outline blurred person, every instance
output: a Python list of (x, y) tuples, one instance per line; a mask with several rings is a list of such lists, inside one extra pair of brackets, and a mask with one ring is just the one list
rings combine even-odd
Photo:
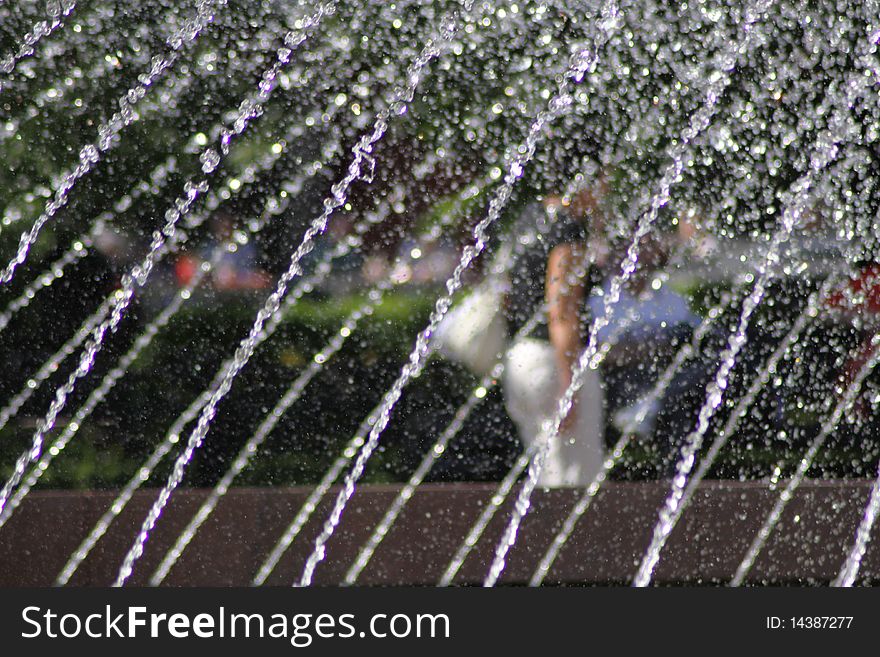
[(413, 271), (413, 280), (417, 283), (429, 285), (442, 284), (452, 273), (459, 259), (459, 253), (448, 237), (442, 236), (436, 239), (423, 240), (416, 248), (418, 252), (410, 254), (414, 258)]
[[(544, 422), (555, 415), (560, 397), (571, 383), (572, 367), (581, 352), (585, 328), (589, 326), (589, 312), (584, 293), (600, 280), (599, 268), (608, 256), (601, 236), (604, 223), (600, 201), (607, 193), (607, 184), (603, 177), (593, 190), (581, 191), (566, 207), (558, 197), (549, 197), (540, 205), (528, 206), (519, 221), (533, 227), (524, 236), (528, 248), (513, 268), (508, 305), (511, 334), (545, 302), (547, 309), (547, 323), (541, 325), (528, 337), (517, 340), (506, 353), (503, 383), (506, 407), (526, 446), (533, 446), (541, 439)], [(587, 369), (571, 410), (564, 419), (557, 435), (551, 438), (538, 485), (548, 487), (588, 485), (599, 471), (605, 458), (604, 427), (605, 423), (604, 390), (598, 371)]]
[(211, 273), (211, 281), (215, 291), (228, 292), (267, 289), (272, 283), (272, 277), (259, 266), (257, 247), (249, 240), (238, 240), (232, 239), (234, 235), (234, 217), (227, 212), (221, 211), (211, 220), (211, 243), (202, 250), (200, 259), (187, 254), (176, 261), (175, 271), (179, 286), (185, 285), (190, 281), (201, 261), (212, 261), (215, 249), (227, 245), (223, 250)]
[[(840, 377), (843, 387), (835, 389), (841, 392), (849, 387), (856, 379), (862, 368), (874, 357), (879, 346), (873, 338), (880, 330), (880, 262), (873, 260), (861, 260), (855, 264), (856, 271), (850, 278), (824, 300), (825, 305), (857, 330), (858, 345), (854, 353), (847, 358), (841, 370)], [(870, 386), (866, 384), (853, 406), (853, 413), (862, 420), (868, 419), (872, 414), (867, 392)]]
[(330, 270), (319, 284), (317, 290), (319, 295), (336, 296), (349, 294), (362, 287), (365, 283), (369, 282), (365, 276), (365, 257), (363, 248), (357, 245), (354, 234), (354, 221), (351, 215), (342, 213), (331, 216), (324, 234), (315, 240), (313, 248), (302, 260), (303, 272), (314, 273), (317, 266), (337, 251), (341, 245), (348, 244), (348, 252), (330, 258)]
[[(603, 370), (608, 394), (609, 410), (615, 427), (623, 431), (642, 409), (638, 402), (654, 383), (661, 362), (671, 358), (678, 346), (688, 339), (700, 320), (692, 311), (686, 299), (677, 293), (658, 276), (668, 257), (665, 245), (660, 238), (651, 236), (644, 239), (640, 247), (639, 265), (623, 286), (609, 323), (598, 332), (598, 342), (602, 343), (616, 333), (615, 343), (605, 358)], [(661, 402), (658, 398), (647, 410), (647, 414), (635, 427), (635, 432), (647, 436), (651, 434)], [(606, 280), (602, 296), (592, 297), (588, 303), (591, 312), (595, 317), (604, 313), (604, 297), (610, 292), (611, 280)], [(683, 381), (676, 381), (674, 385), (681, 385)]]

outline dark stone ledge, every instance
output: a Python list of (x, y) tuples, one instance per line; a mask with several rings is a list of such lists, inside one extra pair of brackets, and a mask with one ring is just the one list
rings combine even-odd
[[(752, 571), (753, 580), (777, 583), (827, 583), (835, 577), (852, 542), (869, 493), (870, 481), (849, 480), (832, 482), (807, 481), (801, 486)], [(245, 586), (310, 491), (310, 487), (230, 490), (165, 581), (172, 586)], [(656, 571), (656, 583), (723, 583), (729, 579), (779, 493), (758, 482), (706, 481), (672, 535)], [(420, 487), (360, 577), (360, 584), (435, 584), (457, 547), (496, 487), (491, 484), (427, 484)], [(631, 579), (649, 540), (658, 509), (669, 488), (666, 482), (608, 483), (576, 529), (547, 578), (546, 584), (625, 584)], [(0, 532), (0, 586), (50, 586), (67, 559), (116, 495), (111, 491), (40, 491), (33, 493)], [(363, 486), (355, 494), (315, 576), (315, 584), (337, 585), (399, 488), (395, 486)], [(509, 558), (501, 584), (524, 584), (580, 491), (560, 489), (534, 492), (532, 507)], [(106, 586), (111, 582), (157, 491), (140, 490), (70, 582), (82, 586)], [(129, 583), (143, 585), (167, 549), (207, 494), (206, 490), (186, 489), (177, 492), (160, 520)], [(298, 575), (335, 495), (326, 497), (266, 584), (289, 585)], [(512, 503), (508, 499), (461, 570), (456, 582), (477, 585), (485, 574)], [(860, 575), (875, 580), (880, 572), (880, 548), (871, 542)]]

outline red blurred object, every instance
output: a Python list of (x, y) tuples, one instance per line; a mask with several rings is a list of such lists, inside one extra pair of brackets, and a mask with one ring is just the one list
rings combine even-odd
[(195, 276), (199, 263), (197, 259), (189, 255), (185, 255), (178, 258), (175, 264), (175, 274), (177, 281), (180, 286), (186, 286), (192, 279)]
[(857, 312), (863, 312), (880, 313), (880, 263), (871, 263), (864, 266), (856, 277), (851, 278), (845, 287), (829, 295), (826, 302), (832, 308)]
[[(857, 276), (851, 278), (842, 288), (828, 296), (825, 303), (831, 308), (855, 315), (880, 315), (880, 263), (870, 263), (861, 267)], [(856, 378), (869, 359), (873, 357), (878, 347), (873, 340), (873, 331), (863, 331), (861, 343), (847, 360), (842, 369), (843, 384), (848, 387)], [(866, 420), (870, 417), (871, 411), (863, 392), (854, 403), (850, 413), (862, 420)], [(869, 324), (874, 325), (878, 318), (874, 317)]]

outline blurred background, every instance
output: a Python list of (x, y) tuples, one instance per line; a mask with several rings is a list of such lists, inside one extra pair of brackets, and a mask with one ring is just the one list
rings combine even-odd
[[(259, 455), (237, 481), (242, 485), (297, 485), (317, 482), (394, 380), (516, 151), (575, 50), (592, 36), (593, 2), (477, 2), (450, 51), (432, 63), (407, 113), (393, 116), (362, 177), (303, 263), (304, 276), (315, 271), (324, 255), (348, 243), (329, 275), (286, 312), (282, 323), (236, 380), (186, 478), (187, 486), (211, 486), (282, 394), (379, 282), (391, 279), (393, 287), (279, 423)], [(193, 209), (182, 247), (162, 260), (59, 419), (58, 430), (151, 321), (228, 239), (234, 244), (81, 429), (40, 485), (57, 488), (113, 488), (123, 484), (236, 348), (335, 182), (345, 175), (354, 143), (371, 127), (450, 2), (404, 2), (346, 2), (296, 51), (263, 115), (249, 126), (211, 177), (212, 191)], [(6, 477), (78, 356), (68, 357), (37, 387), (32, 379), (140, 260), (187, 182), (200, 174), (203, 147), (214, 142), (274, 59), (283, 35), (311, 10), (299, 2), (229, 0), (211, 25), (136, 106), (136, 115), (41, 233), (28, 260), (0, 292), (0, 313), (30, 294), (34, 298), (0, 329), (0, 399), (5, 405), (29, 385), (34, 393), (0, 432), (0, 474)], [(863, 32), (856, 20), (829, 30), (824, 3), (794, 2), (771, 11), (776, 35), (745, 61), (722, 99), (719, 119), (699, 141), (659, 218), (653, 258), (646, 258), (643, 282), (681, 298), (691, 317), (639, 340), (614, 346), (600, 369), (606, 390), (605, 439), (610, 446), (620, 434), (621, 416), (656, 379), (712, 307), (752, 268), (821, 127), (802, 122), (802, 106), (816, 104), (851, 62), (851, 45)], [(708, 1), (678, 12), (660, 1), (630, 6), (599, 70), (577, 88), (572, 109), (549, 129), (464, 287), (473, 288), (521, 218), (562, 193), (577, 175), (592, 190), (602, 181), (604, 224), (598, 286), (618, 269), (634, 225), (655, 190), (670, 143), (678, 139), (703, 97), (706, 73), (741, 17)], [(853, 273), (770, 379), (712, 471), (715, 477), (777, 479), (792, 468), (851, 373), (860, 346), (876, 325), (874, 216), (877, 206), (876, 109), (868, 102), (853, 109), (862, 119), (862, 141), (848, 146), (846, 163), (823, 180), (807, 226), (791, 241), (732, 378), (728, 398), (735, 401), (826, 274), (848, 264)], [(191, 2), (80, 1), (61, 30), (44, 38), (35, 54), (19, 61), (0, 94), (0, 252), (6, 262), (87, 144), (192, 11)], [(435, 354), (422, 376), (407, 388), (364, 478), (371, 482), (405, 481), (480, 378), (466, 366)], [(669, 453), (690, 428), (741, 306), (730, 303), (684, 378), (647, 423), (613, 475), (624, 480), (667, 476)], [(523, 448), (497, 386), (488, 392), (429, 476), (432, 481), (492, 481), (502, 478)], [(878, 383), (870, 379), (860, 401), (835, 433), (812, 474), (822, 477), (863, 476), (875, 471), (880, 438), (873, 409)], [(41, 1), (0, 5), (0, 54), (11, 53), (47, 10)], [(514, 268), (512, 288), (535, 283), (518, 277)], [(507, 313), (513, 331), (524, 318)], [(729, 406), (713, 422), (721, 426)]]

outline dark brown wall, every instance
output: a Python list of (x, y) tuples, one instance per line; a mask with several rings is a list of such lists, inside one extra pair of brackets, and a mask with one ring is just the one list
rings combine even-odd
[[(247, 586), (257, 568), (307, 496), (310, 488), (234, 489), (224, 499), (167, 578), (168, 586)], [(674, 532), (655, 573), (657, 583), (711, 583), (728, 581), (777, 495), (761, 483), (706, 482)], [(755, 579), (777, 582), (828, 582), (835, 577), (853, 538), (870, 489), (867, 481), (804, 483), (753, 569)], [(435, 584), (461, 540), (495, 488), (489, 484), (422, 485), (360, 577), (363, 584)], [(609, 483), (577, 528), (548, 577), (547, 583), (628, 583), (647, 545), (659, 506), (669, 487), (663, 482)], [(49, 586), (67, 559), (113, 499), (114, 492), (45, 491), (33, 493), (0, 532), (0, 586)], [(368, 486), (357, 491), (315, 577), (315, 584), (338, 584), (398, 488), (391, 486)], [(537, 491), (501, 583), (524, 583), (578, 494), (573, 490)], [(75, 585), (108, 586), (157, 491), (140, 491), (70, 582)], [(161, 518), (129, 583), (142, 586), (208, 491), (179, 490)], [(332, 495), (325, 498), (268, 583), (289, 586), (299, 574), (332, 501)], [(509, 499), (461, 570), (457, 583), (480, 583), (511, 508)], [(875, 579), (880, 571), (880, 549), (871, 543), (861, 573)]]

